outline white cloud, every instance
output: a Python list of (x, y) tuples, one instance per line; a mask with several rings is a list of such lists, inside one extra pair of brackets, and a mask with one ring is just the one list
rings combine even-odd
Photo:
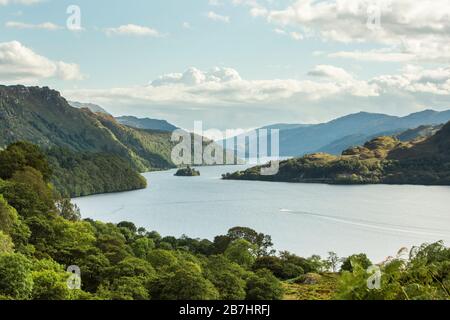
[(279, 28), (275, 28), (273, 31), (278, 34), (281, 35), (287, 35), (291, 38), (295, 40), (302, 40), (304, 38), (303, 35), (297, 32), (289, 32), (283, 29)]
[(229, 68), (222, 68), (216, 67), (211, 70), (207, 72), (202, 71), (194, 67), (191, 67), (183, 73), (173, 73), (164, 75), (153, 81), (151, 85), (155, 87), (163, 86), (176, 85), (192, 86), (210, 83), (222, 83), (242, 80), (239, 74), (236, 70)]
[(17, 4), (30, 5), (42, 2), (44, 0), (0, 0), (0, 6), (3, 5), (13, 4)]
[(192, 27), (190, 23), (188, 22), (183, 22), (182, 25), (183, 28), (186, 29), (191, 29)]
[(218, 67), (206, 72), (193, 67), (182, 73), (172, 73), (161, 76), (146, 87), (117, 88), (106, 91), (83, 91), (89, 94), (111, 95), (118, 99), (136, 99), (153, 103), (174, 103), (215, 105), (238, 104), (248, 104), (262, 102), (277, 102), (295, 97), (307, 100), (313, 100), (322, 99), (332, 95), (347, 94), (357, 96), (376, 96), (378, 89), (376, 85), (356, 80), (344, 70), (330, 66), (319, 66), (315, 71), (322, 70), (326, 75), (324, 81), (296, 80), (292, 79), (254, 80), (244, 80), (235, 69)]
[(293, 38), (295, 40), (302, 40), (304, 38), (302, 34), (298, 32), (291, 32), (290, 34), (291, 38)]
[(207, 13), (207, 17), (211, 20), (216, 21), (227, 23), (231, 22), (230, 21), (230, 17), (228, 16), (221, 15), (216, 13), (212, 11), (211, 11)]
[(314, 69), (308, 72), (308, 75), (311, 76), (323, 78), (339, 80), (344, 81), (349, 81), (354, 80), (354, 77), (344, 69), (329, 65), (317, 65)]
[(374, 78), (372, 82), (382, 87), (387, 91), (394, 89), (412, 93), (417, 93), (439, 95), (450, 96), (450, 67), (442, 67), (434, 69), (426, 69), (420, 66), (408, 65), (403, 69), (401, 74), (393, 75), (385, 75)]
[(58, 78), (64, 80), (80, 80), (83, 78), (78, 65), (61, 61), (53, 61), (36, 53), (16, 40), (11, 42), (0, 43), (0, 80), (6, 82), (35, 82), (36, 80), (48, 78)]
[(52, 31), (61, 29), (63, 28), (51, 22), (47, 22), (38, 24), (31, 24), (13, 21), (9, 21), (5, 23), (6, 28), (26, 29), (39, 29)]
[(311, 80), (285, 79), (253, 80), (243, 79), (236, 70), (229, 68), (215, 68), (206, 72), (193, 67), (182, 73), (174, 73), (163, 75), (146, 86), (126, 87), (101, 90), (75, 90), (63, 92), (70, 99), (89, 101), (106, 106), (118, 115), (129, 114), (166, 118), (182, 126), (189, 127), (196, 120), (203, 120), (221, 128), (258, 126), (272, 122), (290, 122), (323, 121), (353, 112), (365, 111), (395, 114), (405, 114), (427, 108), (450, 108), (450, 67), (444, 68), (427, 69), (416, 66), (407, 66), (396, 74), (388, 74), (366, 80), (358, 79), (344, 69), (327, 65), (318, 65), (307, 74), (316, 78)]
[(220, 6), (224, 4), (219, 0), (208, 0), (208, 4), (212, 6)]
[(106, 34), (110, 36), (113, 35), (131, 36), (154, 37), (160, 37), (162, 36), (160, 32), (154, 29), (149, 27), (132, 24), (128, 24), (126, 25), (122, 25), (118, 27), (114, 28), (109, 28), (105, 29)]
[(376, 49), (378, 50), (362, 51), (345, 51), (335, 52), (327, 55), (330, 57), (335, 58), (341, 58), (352, 59), (360, 61), (367, 61), (390, 62), (406, 62), (411, 61), (416, 59), (416, 55), (409, 53), (404, 53), (392, 51), (391, 49)]
[[(274, 10), (261, 5), (255, 1), (233, 0), (234, 4), (242, 4), (250, 6), (250, 15), (265, 17), (269, 23), (284, 27), (289, 26), (298, 28), (301, 34), (344, 43), (376, 43), (387, 47), (377, 52), (372, 51), (364, 52), (340, 52), (335, 55), (362, 60), (389, 61), (423, 61), (446, 62), (450, 61), (450, 6), (448, 0), (424, 0), (420, 1), (402, 0), (380, 0), (376, 1), (364, 0), (331, 0), (327, 1), (299, 0), (281, 10)], [(380, 12), (380, 27), (367, 26), (371, 12)]]

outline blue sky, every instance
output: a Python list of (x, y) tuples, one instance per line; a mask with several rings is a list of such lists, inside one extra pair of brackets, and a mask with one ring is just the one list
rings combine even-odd
[[(415, 2), (404, 0), (334, 0), (324, 1), (302, 0), (199, 0), (129, 1), (113, 0), (69, 1), (57, 0), (0, 0), (0, 82), (6, 84), (46, 85), (61, 91), (67, 98), (100, 104), (115, 115), (129, 114), (166, 119), (186, 128), (192, 126), (194, 120), (204, 120), (206, 127), (231, 128), (248, 128), (275, 122), (321, 122), (349, 113), (361, 111), (382, 112), (401, 115), (427, 108), (450, 109), (450, 46), (450, 4), (445, 0)], [(67, 7), (74, 4), (81, 9), (81, 31), (71, 31), (66, 28)], [(374, 8), (381, 21), (368, 19)]]

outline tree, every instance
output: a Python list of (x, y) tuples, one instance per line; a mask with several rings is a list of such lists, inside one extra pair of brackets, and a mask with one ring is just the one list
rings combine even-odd
[(356, 254), (343, 259), (343, 261), (341, 267), (341, 271), (347, 271), (352, 272), (353, 270), (353, 265), (357, 263), (362, 268), (366, 269), (372, 265), (372, 263), (368, 258), (366, 254)]
[(81, 219), (81, 215), (80, 210), (77, 205), (73, 204), (70, 199), (66, 198), (65, 198), (58, 200), (56, 203), (56, 208), (59, 215), (65, 219), (71, 221), (78, 221)]
[(0, 254), (7, 253), (12, 253), (14, 250), (14, 244), (10, 236), (0, 231)]
[(239, 239), (232, 242), (226, 250), (224, 254), (229, 260), (234, 262), (247, 269), (251, 268), (255, 260), (255, 254), (256, 246), (252, 244), (246, 240), (243, 239)]
[(26, 224), (22, 220), (18, 215), (16, 210), (8, 204), (0, 193), (0, 232), (4, 232), (5, 234), (9, 235), (14, 242), (18, 251), (22, 251), (27, 244), (30, 235), (30, 231)]
[(27, 166), (16, 172), (15, 171), (11, 179), (11, 180), (17, 183), (26, 185), (31, 187), (32, 189), (37, 195), (40, 200), (49, 210), (54, 209), (54, 201), (53, 192), (50, 188), (48, 184), (45, 180), (41, 172), (32, 167)]
[(219, 235), (221, 236), (216, 236), (214, 239), (212, 247), (212, 253), (215, 254), (223, 254), (228, 247), (232, 240), (229, 236), (223, 235)]
[(256, 254), (259, 258), (259, 256), (265, 256), (274, 254), (276, 252), (272, 249), (273, 245), (271, 237), (262, 233), (258, 233), (254, 230), (250, 228), (242, 227), (234, 227), (228, 231), (227, 236), (232, 240), (243, 239), (247, 241), (256, 246)]
[(159, 296), (155, 296), (153, 298), (165, 300), (211, 300), (218, 299), (219, 294), (213, 284), (209, 280), (205, 279), (201, 272), (199, 271), (199, 267), (191, 263), (184, 263), (186, 264), (177, 265), (172, 272), (166, 274), (159, 278), (161, 290)]
[(259, 270), (248, 278), (246, 286), (246, 300), (282, 300), (284, 292), (282, 286), (280, 282), (270, 271), (263, 269), (264, 270)]
[(147, 257), (151, 250), (155, 249), (155, 245), (153, 240), (145, 237), (143, 237), (134, 241), (131, 245), (131, 247), (135, 256), (142, 259), (147, 259)]
[(0, 152), (0, 178), (5, 179), (10, 179), (15, 172), (22, 170), (27, 166), (35, 169), (41, 173), (45, 181), (49, 181), (52, 172), (45, 156), (37, 146), (27, 142), (17, 142), (8, 146), (6, 150)]
[(112, 278), (129, 277), (141, 277), (147, 279), (149, 279), (155, 276), (155, 271), (151, 264), (144, 260), (134, 257), (127, 257), (115, 266), (113, 266), (111, 272)]
[(104, 299), (113, 300), (147, 300), (151, 297), (148, 292), (141, 279), (137, 277), (124, 277), (115, 279), (111, 285), (103, 285), (99, 288), (98, 292), (98, 296)]
[(155, 250), (150, 251), (147, 256), (147, 261), (149, 261), (152, 266), (156, 269), (160, 269), (164, 267), (167, 267), (175, 265), (178, 261), (177, 258), (173, 252), (166, 250), (159, 249), (155, 249)]
[(280, 251), (280, 258), (282, 261), (284, 266), (285, 265), (294, 265), (302, 269), (304, 273), (319, 272), (321, 267), (321, 261), (320, 257), (309, 258), (307, 259), (296, 255), (286, 251), (282, 251), (281, 253)]
[(32, 298), (35, 300), (69, 300), (72, 298), (71, 291), (67, 285), (68, 274), (61, 265), (52, 260), (46, 259), (34, 262), (32, 274), (33, 282)]
[(256, 270), (266, 269), (272, 272), (277, 278), (285, 280), (292, 279), (304, 274), (303, 268), (299, 265), (297, 265), (288, 260), (284, 260), (278, 257), (272, 256), (265, 256), (263, 257), (257, 258), (253, 266), (253, 270), (258, 271)]
[(93, 225), (96, 230), (96, 236), (97, 240), (96, 245), (105, 255), (109, 259), (112, 264), (116, 264), (131, 254), (131, 248), (127, 245), (126, 240), (124, 236), (121, 232), (119, 228), (113, 224), (109, 223), (107, 224), (99, 222), (95, 222)]
[(244, 279), (248, 273), (241, 267), (237, 264), (230, 261), (222, 255), (218, 255), (209, 257), (206, 267), (205, 273), (208, 280), (210, 280), (219, 292), (219, 299), (224, 300), (241, 300), (245, 299), (245, 287), (246, 283)]
[(336, 272), (338, 267), (339, 262), (340, 260), (338, 256), (335, 252), (329, 252), (329, 255), (326, 262), (328, 269), (329, 269), (333, 272)]
[(31, 298), (33, 282), (31, 271), (31, 262), (26, 257), (21, 254), (11, 253), (0, 254), (0, 295), (8, 296), (18, 300)]

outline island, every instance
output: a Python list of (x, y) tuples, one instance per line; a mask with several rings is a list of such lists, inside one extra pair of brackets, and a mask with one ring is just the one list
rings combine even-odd
[(178, 170), (175, 174), (175, 176), (186, 177), (193, 177), (200, 176), (200, 172), (199, 171), (195, 169), (190, 167), (190, 166), (185, 167), (187, 168), (182, 168)]

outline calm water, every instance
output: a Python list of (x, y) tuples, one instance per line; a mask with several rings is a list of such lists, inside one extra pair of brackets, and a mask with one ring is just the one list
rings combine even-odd
[(145, 174), (150, 186), (145, 190), (80, 198), (73, 200), (81, 209), (83, 217), (116, 223), (124, 220), (131, 221), (150, 230), (156, 230), (163, 235), (180, 236), (184, 234), (193, 237), (213, 239), (214, 235), (225, 234), (228, 229), (235, 226), (246, 226), (271, 235), (278, 250), (288, 250), (303, 256), (318, 254), (326, 256), (328, 251), (335, 251), (341, 256), (364, 252), (377, 262), (390, 255), (395, 255), (398, 249), (427, 242), (443, 240), (450, 245), (450, 187), (400, 186), (334, 186), (315, 184), (298, 184), (234, 181), (222, 181), (220, 177), (222, 173), (236, 171), (240, 167), (200, 167), (202, 177), (173, 177), (174, 171), (151, 173)]

